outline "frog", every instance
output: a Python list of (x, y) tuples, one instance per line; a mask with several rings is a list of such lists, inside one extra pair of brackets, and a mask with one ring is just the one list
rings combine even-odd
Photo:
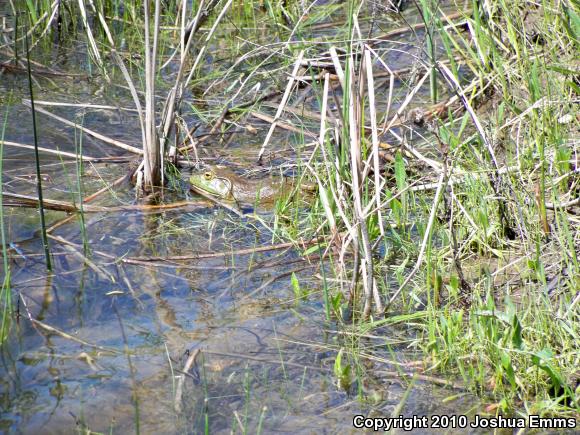
[(259, 202), (260, 204), (271, 203), (291, 192), (293, 185), (292, 181), (282, 177), (271, 177), (260, 179), (250, 179), (242, 177), (226, 167), (220, 166), (213, 166), (202, 172), (191, 176), (189, 179), (192, 191), (208, 195), (229, 203), (244, 204), (253, 204)]

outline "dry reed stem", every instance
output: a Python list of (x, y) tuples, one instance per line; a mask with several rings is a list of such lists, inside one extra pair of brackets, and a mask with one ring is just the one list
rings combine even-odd
[[(88, 0), (94, 12), (98, 17), (102, 28), (103, 29), (111, 47), (111, 55), (115, 62), (119, 67), (126, 82), (137, 111), (143, 143), (145, 142), (145, 125), (144, 114), (136, 88), (134, 85), (130, 75), (122, 59), (115, 48), (115, 44), (105, 19), (101, 13), (94, 8), (93, 0)], [(141, 150), (140, 154), (142, 154)]]
[[(364, 216), (361, 195), (362, 183), (361, 136), (361, 132), (359, 128), (362, 115), (363, 98), (359, 87), (359, 94), (355, 90), (355, 82), (354, 59), (350, 53), (347, 66), (349, 73), (346, 92), (348, 96), (348, 111), (350, 170), (351, 168), (353, 208), (355, 220), (357, 224), (357, 231), (353, 238), (355, 249), (359, 250), (362, 244), (361, 268), (366, 272), (362, 274), (364, 294), (364, 302), (363, 317), (368, 318), (371, 312), (373, 298), (377, 306), (377, 310), (382, 312), (382, 304), (376, 290), (374, 279), (372, 251), (370, 244), (366, 222), (366, 216)], [(359, 85), (363, 81), (359, 80)]]
[(260, 112), (252, 111), (249, 113), (254, 117), (272, 124), (270, 128), (271, 130), (273, 125), (275, 128), (276, 126), (288, 131), (291, 131), (300, 134), (302, 134), (307, 137), (315, 139), (317, 138), (315, 134), (297, 127), (291, 124), (278, 120), (274, 117), (267, 115)]
[(377, 206), (377, 216), (381, 237), (385, 236), (383, 221), (380, 204), (380, 195), (382, 191), (381, 187), (381, 179), (379, 161), (379, 143), (374, 90), (374, 84), (372, 64), (369, 50), (364, 50), (364, 59), (366, 67), (367, 79), (367, 88), (369, 104), (369, 109), (371, 125), (371, 132), (372, 150), (368, 160), (373, 159), (374, 175), (375, 191), (374, 195)]
[(107, 72), (102, 60), (99, 49), (93, 35), (93, 33), (87, 19), (87, 14), (84, 1), (82, 0), (78, 0), (78, 3), (80, 11), (81, 19), (86, 32), (87, 40), (88, 38), (89, 53), (91, 53), (94, 60), (107, 82), (111, 82)]
[[(74, 159), (80, 158), (84, 161), (93, 161), (98, 160), (98, 158), (81, 155), (80, 156), (76, 154), (64, 151), (61, 151), (42, 147), (38, 147), (39, 151), (44, 153), (56, 155), (62, 157), (68, 157)], [(3, 141), (3, 144), (9, 146), (22, 149), (29, 149), (33, 150), (36, 148), (32, 145), (29, 145), (15, 142), (7, 141)]]
[(295, 63), (291, 75), (288, 79), (288, 83), (287, 85), (281, 101), (278, 107), (276, 114), (265, 139), (259, 152), (258, 157), (258, 162), (261, 162), (263, 154), (270, 140), (275, 129), (279, 119), (282, 113), (287, 102), (295, 82), (295, 77), (297, 73), (304, 54), (304, 50), (301, 50)]
[[(164, 168), (165, 144), (170, 134), (171, 129), (174, 124), (184, 87), (182, 82), (188, 53), (196, 30), (200, 21), (202, 12), (204, 5), (204, 0), (201, 0), (198, 6), (197, 14), (194, 19), (188, 39), (183, 47), (185, 34), (184, 21), (182, 21), (182, 39), (181, 37), (182, 51), (180, 57), (180, 62), (178, 71), (174, 85), (169, 92), (165, 103), (161, 123), (163, 127), (160, 142), (161, 164)], [(185, 17), (185, 1), (184, 3), (182, 16)], [(164, 171), (162, 171), (162, 182), (164, 178)]]
[(466, 96), (464, 90), (459, 83), (453, 74), (445, 64), (438, 62), (438, 67), (442, 72), (444, 76), (452, 86), (453, 91), (457, 93), (460, 97), (475, 126), (478, 133), (487, 148), (493, 163), (496, 170), (499, 170), (499, 165), (491, 143), (478, 117)]
[[(63, 248), (75, 257), (77, 257), (81, 262), (83, 264), (87, 266), (97, 274), (102, 280), (109, 281), (112, 283), (116, 282), (114, 276), (105, 270), (98, 266), (84, 255), (83, 253), (71, 245), (65, 244)], [(60, 237), (55, 236), (54, 239), (55, 240), (59, 239)]]
[(381, 135), (390, 130), (394, 124), (402, 118), (401, 114), (402, 115), (408, 106), (422, 86), (425, 81), (430, 75), (429, 69), (421, 78), (416, 84), (414, 88), (407, 95), (405, 99), (397, 111), (381, 132)]
[[(39, 108), (35, 108), (35, 111), (43, 114), (53, 118), (68, 126), (73, 127), (84, 132), (86, 134), (102, 141), (106, 143), (130, 152), (137, 154), (141, 154), (144, 152), (142, 150), (114, 139), (108, 137), (82, 126), (74, 122), (68, 120), (43, 109)], [(23, 105), (30, 107), (30, 103), (23, 101)]]
[[(117, 206), (96, 206), (87, 204), (83, 206), (82, 212), (93, 213), (107, 213), (129, 211), (161, 211), (192, 207), (200, 207), (207, 206), (208, 202), (202, 201), (193, 202), (191, 201), (180, 201), (174, 203), (154, 205), (141, 204)], [(4, 206), (23, 207), (28, 207), (33, 208), (38, 206), (38, 198), (30, 196), (12, 193), (4, 192), (3, 195), (5, 199)], [(43, 199), (45, 208), (51, 210), (67, 212), (81, 212), (80, 208), (77, 204), (57, 200)]]
[(188, 86), (197, 68), (207, 49), (209, 42), (213, 36), (216, 30), (218, 25), (221, 21), (229, 8), (233, 0), (228, 0), (222, 9), (215, 21), (207, 36), (204, 41), (204, 45), (199, 50), (198, 55), (195, 60), (193, 65), (186, 79), (183, 84), (184, 88)]
[(145, 68), (145, 121), (144, 126), (145, 130), (143, 148), (144, 165), (143, 174), (143, 185), (137, 184), (138, 191), (152, 191), (154, 187), (163, 182), (162, 157), (160, 154), (161, 146), (156, 124), (155, 101), (155, 80), (157, 60), (157, 45), (159, 30), (160, 0), (155, 0), (154, 22), (153, 29), (153, 42), (151, 42), (150, 27), (150, 1), (144, 1), (144, 46)]
[[(332, 234), (333, 240), (338, 232), (334, 215), (330, 203), (329, 203), (326, 189), (318, 176), (317, 172), (313, 170), (310, 164), (315, 155), (315, 151), (313, 151), (310, 159), (306, 165), (312, 174), (314, 174), (318, 185), (319, 193), (319, 197)], [(326, 120), (328, 100), (330, 74), (329, 76), (328, 72), (325, 76), (323, 91), (323, 95), (321, 111), (320, 128), (319, 136), (317, 146), (323, 148), (327, 145), (325, 144), (326, 134)]]
[(183, 388), (186, 376), (184, 374), (189, 372), (189, 371), (195, 362), (198, 355), (199, 355), (200, 351), (199, 349), (196, 349), (192, 352), (191, 352), (182, 369), (183, 375), (179, 376), (177, 384), (175, 391), (174, 404), (174, 408), (176, 413), (180, 414), (182, 410), (182, 402)]
[(44, 29), (41, 34), (37, 37), (35, 42), (31, 45), (30, 50), (34, 49), (43, 39), (50, 30), (52, 22), (53, 22), (59, 10), (61, 2), (60, 0), (54, 0), (50, 7), (51, 11), (52, 11)]
[(339, 59), (338, 54), (335, 47), (331, 46), (329, 49), (330, 56), (336, 72), (336, 74), (338, 77), (340, 85), (343, 90), (344, 93), (345, 89), (345, 78), (343, 69)]
[[(137, 110), (135, 109), (117, 106), (103, 105), (84, 103), (71, 103), (40, 100), (35, 100), (35, 106), (61, 107), (73, 107), (85, 109), (107, 110), (118, 111), (137, 112)], [(22, 100), (28, 102), (31, 100), (25, 99)]]
[(389, 300), (386, 309), (387, 309), (403, 290), (418, 271), (422, 263), (425, 252), (430, 238), (431, 232), (437, 213), (437, 208), (443, 192), (447, 175), (445, 172), (441, 172), (436, 193), (433, 202), (429, 219), (416, 263), (414, 267), (402, 284)]

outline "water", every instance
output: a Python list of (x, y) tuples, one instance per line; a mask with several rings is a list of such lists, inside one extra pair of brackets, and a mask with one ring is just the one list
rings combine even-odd
[[(353, 346), (347, 335), (337, 334), (338, 326), (325, 320), (321, 289), (321, 264), (316, 254), (306, 260), (296, 248), (286, 248), (254, 253), (241, 251), (285, 241), (272, 235), (275, 219), (269, 210), (258, 211), (266, 226), (252, 219), (243, 220), (215, 207), (200, 206), (186, 212), (182, 210), (148, 212), (133, 210), (85, 214), (85, 236), (77, 216), (53, 231), (50, 246), (54, 268), (51, 274), (46, 272), (35, 209), (4, 207), (16, 317), (10, 335), (0, 354), (0, 431), (24, 433), (66, 433), (75, 431), (165, 433), (230, 433), (255, 432), (322, 433), (353, 432), (352, 419), (355, 414), (390, 416), (410, 388), (402, 410), (404, 414), (474, 413), (473, 398), (462, 394), (444, 404), (443, 398), (463, 392), (395, 375), (396, 367), (380, 358), (395, 358), (402, 364), (420, 357), (404, 351), (413, 334), (393, 328), (375, 332), (379, 337), (366, 339), (368, 355), (351, 367), (358, 380), (345, 389), (337, 385), (334, 366), (338, 349)], [(108, 86), (100, 79), (88, 80), (68, 77), (37, 78), (36, 99), (133, 107), (127, 92), (118, 86)], [(137, 146), (140, 142), (139, 126), (133, 113), (119, 110), (68, 108), (47, 109), (110, 137)], [(17, 104), (10, 106), (5, 140), (33, 144), (30, 110), (18, 101), (27, 97), (25, 75), (4, 73), (0, 81), (1, 94), (12, 92)], [(42, 172), (45, 197), (72, 202), (77, 199), (75, 161), (42, 154)], [(4, 191), (36, 196), (31, 151), (6, 146), (4, 153)], [(267, 128), (261, 128), (258, 135), (248, 132), (237, 134), (231, 143), (215, 141), (199, 154), (247, 166), (254, 160)], [(72, 73), (86, 72), (88, 58), (75, 41), (35, 53), (41, 61)], [(40, 146), (71, 152), (78, 150), (74, 130), (44, 115), (37, 115)], [(128, 163), (86, 163), (82, 185), (86, 196), (129, 172)], [(98, 205), (135, 204), (132, 186), (126, 181), (99, 197)], [(83, 154), (104, 158), (125, 155), (123, 151), (84, 135)], [(293, 155), (296, 138), (278, 129), (271, 143), (288, 151), (271, 156), (282, 161)], [(183, 182), (165, 198), (168, 202), (190, 196)], [(148, 262), (148, 258), (203, 254), (202, 258)], [(291, 282), (291, 270), (307, 296), (296, 300)], [(50, 226), (66, 217), (63, 212), (47, 211), (47, 221)], [(189, 356), (200, 351), (187, 376), (180, 373)], [(392, 63), (402, 56), (398, 51), (389, 55)], [(409, 59), (398, 63), (407, 67)]]

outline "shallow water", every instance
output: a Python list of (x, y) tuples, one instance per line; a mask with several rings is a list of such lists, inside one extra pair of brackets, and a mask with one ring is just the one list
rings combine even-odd
[[(338, 349), (348, 346), (348, 336), (337, 333), (338, 325), (325, 321), (321, 290), (321, 264), (316, 255), (306, 260), (299, 250), (286, 248), (254, 253), (239, 253), (240, 250), (280, 243), (271, 212), (259, 211), (263, 224), (202, 205), (189, 211), (144, 212), (137, 210), (85, 214), (85, 236), (77, 217), (53, 231), (50, 243), (54, 271), (47, 274), (38, 229), (38, 213), (33, 209), (5, 207), (13, 299), (18, 315), (0, 357), (0, 430), (22, 433), (66, 433), (78, 430), (156, 433), (257, 433), (330, 433), (354, 431), (351, 420), (355, 414), (391, 415), (409, 387), (410, 392), (401, 411), (406, 415), (427, 415), (447, 413), (474, 413), (476, 401), (459, 391), (394, 375), (395, 366), (383, 360), (363, 357), (361, 366), (356, 368), (359, 381), (346, 390), (337, 385), (333, 370)], [(39, 78), (36, 99), (132, 107), (126, 91), (97, 79)], [(58, 108), (48, 108), (54, 113), (129, 144), (140, 144), (138, 125), (132, 112), (104, 109)], [(73, 202), (76, 189), (76, 164), (54, 156), (42, 155), (42, 172), (45, 197)], [(5, 192), (36, 195), (31, 151), (5, 146), (3, 184)], [(253, 162), (267, 128), (257, 134), (238, 134), (233, 142), (214, 144), (202, 156), (216, 156), (235, 164)], [(405, 351), (409, 331), (384, 328), (382, 337), (370, 339), (367, 351), (377, 358), (396, 358), (400, 365), (419, 357)], [(74, 130), (44, 115), (37, 115), (41, 146), (72, 152), (77, 149)], [(82, 183), (85, 196), (128, 173), (128, 164), (86, 163)], [(30, 109), (18, 103), (9, 107), (6, 140), (32, 144)], [(37, 55), (55, 67), (76, 73), (86, 71), (86, 55), (67, 46)], [(132, 186), (126, 181), (99, 198), (98, 205), (134, 204)], [(83, 154), (98, 157), (126, 155), (122, 151), (84, 135)], [(25, 76), (4, 73), (0, 81), (2, 94), (12, 90), (17, 101), (26, 97)], [(277, 130), (272, 142), (291, 151), (272, 155), (273, 162), (293, 154), (297, 138)], [(308, 294), (303, 300), (296, 300), (291, 283), (291, 271)], [(147, 258), (204, 254), (186, 261), (149, 262)], [(199, 350), (195, 363), (180, 386), (181, 371), (188, 357)], [(393, 50), (388, 60), (405, 68), (412, 60)], [(190, 195), (182, 185), (165, 198), (179, 200)], [(49, 226), (67, 216), (63, 212), (47, 211)], [(443, 398), (459, 394), (456, 399), (443, 403)], [(322, 38), (329, 31), (319, 31), (316, 36)], [(332, 269), (325, 263), (325, 274)]]
[[(54, 275), (46, 276), (41, 256), (13, 261), (13, 288), (22, 296), (21, 317), (2, 355), (2, 426), (28, 433), (61, 433), (81, 424), (94, 431), (135, 431), (137, 418), (143, 433), (170, 433), (199, 432), (208, 423), (212, 433), (257, 429), (261, 418), (263, 431), (332, 433), (351, 428), (351, 416), (373, 410), (380, 414), (390, 413), (407, 387), (402, 379), (380, 376), (381, 371), (393, 371), (388, 364), (374, 363), (362, 368), (366, 385), (355, 386), (347, 393), (336, 386), (332, 369), (341, 338), (326, 330), (336, 330), (336, 325), (325, 323), (318, 291), (303, 301), (295, 301), (287, 275), (257, 291), (270, 278), (294, 268), (302, 288), (320, 289), (320, 280), (312, 276), (319, 264), (303, 262), (295, 250), (265, 252), (250, 256), (227, 254), (235, 249), (269, 244), (269, 236), (228, 220), (222, 212), (201, 211), (192, 213), (167, 213), (160, 217), (132, 213), (94, 217), (86, 223), (93, 263), (99, 270), (93, 270), (57, 243), (51, 242), (54, 264)], [(161, 253), (165, 255), (204, 252), (226, 253), (222, 256), (157, 267), (128, 264), (99, 257), (100, 251), (124, 258)], [(420, 384), (414, 387), (406, 409), (422, 413), (442, 412), (436, 398), (449, 392)], [(186, 380), (181, 397), (181, 414), (175, 411), (176, 376), (190, 352), (201, 350), (192, 377)], [(72, 243), (81, 243), (78, 228), (71, 224), (54, 232)], [(24, 253), (41, 253), (37, 239), (18, 243)], [(168, 223), (188, 232), (174, 236), (159, 231)], [(387, 339), (377, 341), (377, 353), (385, 352)], [(236, 230), (234, 244), (229, 232), (234, 225)], [(42, 326), (47, 325), (62, 332), (52, 333)], [(32, 325), (29, 316), (43, 323)], [(401, 361), (411, 357), (400, 354)]]

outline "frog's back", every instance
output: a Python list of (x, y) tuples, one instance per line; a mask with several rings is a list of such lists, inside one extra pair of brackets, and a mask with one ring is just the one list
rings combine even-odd
[(274, 201), (284, 193), (284, 180), (275, 180), (271, 177), (262, 179), (247, 179), (242, 183), (238, 183), (234, 185), (234, 196), (238, 202), (253, 203), (257, 201), (262, 202), (269, 202)]

